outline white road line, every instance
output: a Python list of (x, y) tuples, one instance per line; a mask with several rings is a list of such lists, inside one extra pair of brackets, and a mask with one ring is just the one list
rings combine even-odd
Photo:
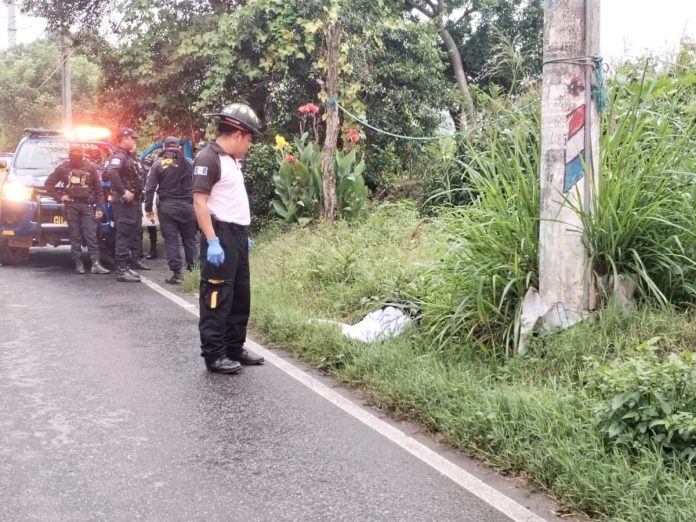
[[(247, 339), (247, 346), (264, 357), (268, 361), (293, 378), (347, 413), (385, 437), (425, 463), (516, 522), (545, 522), (542, 518), (518, 503), (416, 440), (351, 401), (292, 364), (251, 340)], [(141, 275), (141, 282), (195, 316), (199, 316), (198, 307), (189, 303), (180, 297)]]

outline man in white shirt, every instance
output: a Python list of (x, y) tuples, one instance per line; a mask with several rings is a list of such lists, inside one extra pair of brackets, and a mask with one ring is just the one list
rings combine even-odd
[(239, 162), (245, 155), (255, 136), (260, 137), (260, 120), (247, 104), (235, 103), (224, 108), (222, 112), (209, 115), (217, 119), (218, 137), (199, 152), (194, 163), (193, 197), (195, 214), (202, 233), (200, 260), (201, 264), (199, 329), (201, 341), (201, 351), (208, 371), (227, 374), (236, 373), (245, 365), (263, 364), (264, 359), (244, 348), (250, 308), (250, 278), (248, 256), (248, 229), (250, 222), (249, 202)]

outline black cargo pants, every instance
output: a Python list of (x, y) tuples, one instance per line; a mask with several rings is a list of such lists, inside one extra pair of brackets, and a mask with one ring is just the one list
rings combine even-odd
[(248, 253), (248, 229), (244, 226), (214, 221), (215, 230), (225, 255), (224, 263), (217, 268), (207, 262), (207, 241), (202, 235), (200, 252), (201, 272), (199, 306), (200, 306), (199, 329), (201, 341), (201, 355), (208, 360), (213, 360), (225, 355), (233, 357), (241, 353), (246, 337), (250, 308), (250, 277)]
[(183, 244), (185, 260), (188, 265), (194, 265), (196, 261), (197, 250), (196, 233), (196, 220), (192, 203), (184, 200), (169, 199), (160, 201), (158, 205), (158, 214), (161, 232), (164, 239), (168, 266), (172, 272), (178, 273), (182, 272), (182, 262), (179, 238)]
[(97, 239), (97, 228), (98, 224), (95, 217), (95, 208), (86, 201), (72, 201), (65, 204), (70, 239), (71, 251), (71, 258), (76, 262), (81, 259), (81, 249), (83, 242), (87, 247), (90, 258), (92, 262), (98, 262), (99, 258)]
[(142, 217), (141, 209), (141, 205), (139, 201), (134, 201), (130, 203), (112, 202), (112, 208), (116, 225), (115, 258), (117, 265), (129, 263), (138, 259), (139, 227), (139, 221)]

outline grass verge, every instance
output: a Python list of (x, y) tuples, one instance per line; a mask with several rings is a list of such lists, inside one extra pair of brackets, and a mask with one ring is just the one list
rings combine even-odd
[(594, 362), (604, 362), (620, 356), (646, 340), (660, 335), (662, 351), (691, 350), (696, 340), (696, 328), (690, 315), (667, 309), (640, 308), (628, 315), (609, 309), (595, 319), (560, 334), (533, 342), (529, 356), (502, 361), (498, 355), (465, 345), (433, 347), (415, 327), (393, 340), (368, 345), (344, 339), (336, 327), (311, 323), (311, 319), (337, 319), (351, 324), (384, 301), (410, 294), (410, 288), (428, 263), (441, 257), (441, 233), (433, 223), (421, 221), (412, 207), (391, 204), (377, 209), (364, 223), (268, 230), (257, 238), (252, 256), (253, 334), (268, 345), (292, 351), (295, 355), (368, 394), (376, 405), (389, 409), (399, 416), (420, 422), (454, 446), (498, 469), (517, 474), (573, 509), (601, 519), (641, 521), (696, 520), (696, 474), (690, 466), (666, 462), (658, 452), (648, 449), (630, 452), (608, 444), (594, 422), (597, 401), (584, 392), (584, 381)]

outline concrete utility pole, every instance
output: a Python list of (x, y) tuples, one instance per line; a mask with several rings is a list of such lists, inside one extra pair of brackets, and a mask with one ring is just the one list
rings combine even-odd
[(596, 305), (595, 286), (583, 243), (584, 229), (576, 208), (590, 214), (592, 207), (592, 198), (597, 196), (599, 168), (599, 116), (592, 92), (594, 73), (592, 57), (599, 54), (599, 0), (545, 0), (541, 132), (541, 213), (539, 255), (539, 291), (529, 289), (523, 304), (519, 328), (518, 352), (524, 352), (537, 319), (542, 318), (545, 327), (567, 327), (583, 319)]
[(63, 128), (70, 131), (73, 127), (72, 122), (72, 107), (71, 84), (71, 71), (69, 58), (71, 51), (70, 47), (72, 42), (69, 37), (67, 29), (63, 29), (59, 36), (59, 48), (62, 64), (62, 97), (63, 119)]
[(557, 311), (545, 319), (551, 326), (567, 326), (576, 322), (595, 306), (594, 286), (582, 240), (584, 232), (580, 218), (572, 207), (583, 208), (585, 212), (590, 212), (597, 187), (599, 137), (599, 116), (592, 95), (593, 67), (581, 63), (592, 64), (591, 57), (599, 54), (599, 0), (545, 0), (544, 44), (541, 124), (542, 128), (540, 258), (540, 293), (542, 301)]
[(15, 0), (7, 0), (7, 7), (8, 29), (8, 49), (15, 47), (17, 43), (16, 11), (16, 4)]

